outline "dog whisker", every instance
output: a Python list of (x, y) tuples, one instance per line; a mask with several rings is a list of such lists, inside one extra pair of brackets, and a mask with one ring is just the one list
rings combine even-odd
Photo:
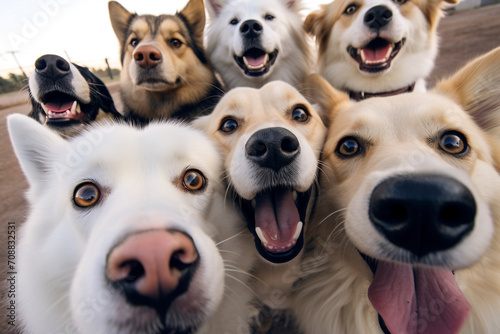
[(233, 239), (244, 233), (247, 230), (245, 229), (232, 236), (228, 238), (217, 243), (216, 244), (217, 247), (224, 243)]

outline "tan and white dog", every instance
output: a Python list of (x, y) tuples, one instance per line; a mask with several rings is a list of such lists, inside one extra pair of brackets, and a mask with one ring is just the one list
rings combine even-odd
[(320, 74), (336, 88), (348, 92), (352, 99), (359, 100), (374, 96), (389, 96), (413, 91), (418, 92), (425, 91), (425, 79), (433, 68), (438, 49), (438, 41), (436, 30), (441, 14), (441, 7), (444, 1), (455, 4), (458, 0), (359, 0), (336, 0), (309, 14), (304, 23), (305, 30), (314, 35), (319, 48), (318, 55), (318, 68)]
[(290, 85), (280, 81), (276, 81), (265, 85), (261, 89), (247, 88), (236, 88), (228, 92), (221, 100), (211, 115), (196, 120), (194, 124), (203, 129), (218, 142), (223, 151), (225, 171), (229, 190), (246, 218), (248, 228), (254, 236), (255, 245), (263, 260), (256, 270), (259, 278), (257, 292), (265, 303), (272, 307), (286, 307), (285, 295), (279, 298), (280, 302), (270, 301), (272, 291), (279, 291), (285, 294), (294, 281), (292, 268), (296, 269), (298, 257), (303, 247), (305, 230), (308, 224), (309, 212), (315, 201), (315, 187), (318, 161), (324, 140), (326, 129), (318, 113), (306, 98)]
[(109, 12), (112, 26), (120, 44), (120, 55), (122, 70), (120, 77), (121, 95), (124, 106), (124, 115), (140, 123), (146, 123), (151, 120), (173, 118), (185, 120), (191, 120), (202, 114), (208, 114), (219, 100), (223, 92), (202, 47), (205, 24), (205, 9), (203, 0), (190, 0), (180, 12), (170, 15), (139, 15), (128, 11), (116, 1), (109, 1)]
[(311, 79), (328, 93), (317, 98), (330, 111), (332, 120), (323, 153), (325, 177), (320, 180), (321, 191), (314, 233), (308, 234), (313, 239), (304, 261), (304, 276), (296, 288), (296, 314), (305, 333), (426, 333), (496, 333), (500, 327), (498, 312), (500, 308), (500, 207), (500, 146), (498, 137), (500, 126), (500, 48), (473, 61), (452, 77), (439, 83), (431, 92), (370, 99), (357, 103), (349, 101), (347, 94), (334, 90), (320, 76)]

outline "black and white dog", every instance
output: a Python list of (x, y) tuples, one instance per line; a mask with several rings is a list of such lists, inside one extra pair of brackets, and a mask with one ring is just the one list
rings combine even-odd
[(35, 70), (29, 79), (29, 89), (32, 106), (29, 116), (59, 133), (65, 137), (71, 136), (77, 133), (87, 124), (106, 118), (117, 119), (121, 118), (114, 104), (111, 96), (104, 83), (87, 68), (70, 63), (56, 55), (43, 55), (35, 61)]

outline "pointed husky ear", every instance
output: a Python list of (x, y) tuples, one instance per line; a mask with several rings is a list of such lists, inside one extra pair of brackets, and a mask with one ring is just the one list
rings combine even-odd
[(115, 1), (110, 1), (108, 4), (109, 15), (113, 29), (121, 45), (123, 45), (126, 41), (126, 35), (127, 31), (130, 21), (136, 14), (131, 13), (125, 9), (122, 5)]
[(223, 6), (229, 1), (227, 0), (207, 0), (206, 2), (207, 10), (211, 18), (215, 18), (218, 17), (221, 11)]
[(47, 179), (47, 175), (53, 166), (54, 155), (62, 149), (68, 142), (62, 138), (56, 133), (29, 117), (21, 114), (14, 114), (7, 117), (7, 124), (11, 142), (18, 160), (25, 175), (31, 187)]
[(334, 119), (336, 114), (342, 109), (350, 104), (349, 95), (332, 87), (324, 78), (319, 75), (314, 73), (309, 75), (306, 79), (305, 88), (301, 90), (311, 104), (320, 106), (318, 112), (324, 124), (328, 127)]
[(443, 80), (437, 84), (434, 90), (450, 97), (472, 116), (475, 121), (482, 129), (495, 136), (500, 139), (500, 48), (499, 47), (482, 56), (475, 59), (469, 63), (450, 78)]
[(185, 17), (189, 24), (192, 29), (194, 37), (198, 45), (203, 45), (203, 36), (205, 25), (206, 20), (205, 13), (205, 8), (203, 0), (190, 0), (182, 10), (180, 14)]

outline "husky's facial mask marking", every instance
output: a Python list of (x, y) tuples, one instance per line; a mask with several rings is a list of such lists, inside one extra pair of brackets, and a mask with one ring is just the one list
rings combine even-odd
[(116, 109), (110, 94), (103, 82), (86, 68), (70, 63), (57, 55), (44, 55), (36, 60), (34, 73), (29, 77), (29, 88), (32, 105), (30, 116), (64, 136), (71, 136), (81, 131), (85, 125), (105, 118), (118, 119), (122, 117)]
[(129, 12), (117, 2), (112, 1), (108, 4), (112, 26), (121, 46), (122, 71), (121, 76), (121, 92), (125, 107), (126, 116), (145, 123), (152, 119), (163, 119), (172, 117), (190, 120), (200, 115), (210, 112), (222, 94), (221, 88), (207, 60), (203, 47), (203, 35), (205, 23), (205, 9), (202, 0), (190, 0), (183, 10), (173, 15), (140, 15)]

